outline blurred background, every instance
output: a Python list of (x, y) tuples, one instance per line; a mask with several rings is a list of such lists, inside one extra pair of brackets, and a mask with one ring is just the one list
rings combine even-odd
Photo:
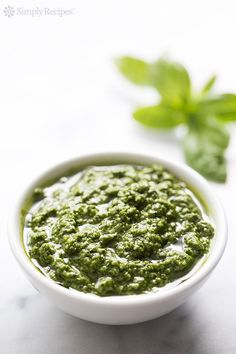
[[(176, 136), (170, 133), (158, 133), (144, 129), (132, 120), (131, 113), (135, 106), (155, 102), (155, 93), (150, 89), (141, 89), (132, 85), (123, 79), (114, 66), (114, 58), (123, 55), (133, 55), (151, 61), (166, 53), (186, 66), (189, 70), (197, 87), (201, 86), (209, 75), (216, 73), (220, 76), (215, 90), (236, 92), (236, 56), (235, 43), (236, 23), (235, 19), (236, 3), (232, 0), (173, 1), (169, 0), (80, 0), (74, 1), (10, 0), (0, 2), (0, 154), (1, 162), (0, 185), (0, 213), (2, 221), (0, 227), (0, 275), (1, 279), (0, 306), (0, 341), (3, 354), (30, 352), (39, 353), (132, 353), (133, 348), (139, 353), (173, 353), (232, 354), (236, 352), (235, 327), (236, 310), (234, 303), (236, 284), (231, 270), (234, 263), (235, 231), (234, 214), (235, 206), (236, 148), (235, 127), (231, 127), (231, 144), (227, 152), (229, 175), (227, 184), (221, 185), (211, 183), (225, 207), (229, 223), (229, 245), (220, 265), (209, 281), (183, 309), (151, 323), (133, 326), (128, 329), (88, 324), (65, 315), (41, 298), (26, 280), (10, 253), (6, 237), (6, 221), (10, 206), (19, 190), (33, 177), (51, 165), (67, 158), (90, 152), (105, 150), (129, 150), (158, 154), (181, 161), (183, 157)], [(54, 9), (50, 15), (40, 15), (37, 9), (47, 8)], [(178, 330), (176, 324), (181, 317), (182, 328)], [(57, 9), (65, 10), (59, 17)], [(168, 343), (166, 336), (172, 337)], [(103, 340), (107, 336), (107, 345)]]

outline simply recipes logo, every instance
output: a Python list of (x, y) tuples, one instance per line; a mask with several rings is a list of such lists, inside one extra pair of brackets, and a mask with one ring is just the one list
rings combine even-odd
[(46, 7), (42, 8), (38, 7), (29, 8), (21, 7), (15, 7), (8, 5), (3, 8), (3, 15), (9, 18), (16, 16), (25, 16), (34, 17), (53, 16), (62, 17), (74, 15), (74, 9), (70, 8), (60, 8), (62, 7), (56, 8), (52, 8)]

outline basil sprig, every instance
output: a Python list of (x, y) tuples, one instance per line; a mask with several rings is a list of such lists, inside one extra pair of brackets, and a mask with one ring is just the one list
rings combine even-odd
[(178, 63), (162, 58), (152, 63), (147, 62), (136, 58), (126, 56), (118, 59), (116, 63), (119, 70), (128, 80), (137, 85), (152, 87), (158, 91), (160, 98), (156, 105), (137, 108), (133, 113), (134, 119), (140, 123), (151, 128), (164, 129), (171, 129), (181, 125), (186, 125), (187, 129), (182, 142), (183, 149), (187, 163), (208, 179), (219, 182), (225, 182), (227, 175), (225, 152), (228, 146), (230, 138), (228, 131), (225, 124), (236, 120), (236, 94), (228, 94), (216, 95), (211, 92), (216, 80), (216, 76), (210, 77), (198, 94), (194, 92), (189, 74), (184, 66)]

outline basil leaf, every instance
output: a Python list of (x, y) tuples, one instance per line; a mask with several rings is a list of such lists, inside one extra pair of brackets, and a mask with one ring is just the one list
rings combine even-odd
[(117, 67), (122, 74), (130, 81), (135, 84), (142, 85), (151, 85), (149, 71), (149, 64), (142, 60), (127, 56), (120, 58), (116, 60), (116, 63)]
[(226, 122), (235, 121), (236, 119), (236, 95), (234, 94), (225, 94), (218, 96), (218, 97), (201, 100), (198, 105), (199, 114), (206, 115), (211, 116), (209, 115), (215, 116), (219, 119)]
[(133, 116), (135, 120), (144, 125), (148, 127), (155, 128), (164, 129), (168, 129), (176, 127), (178, 125), (186, 122), (186, 118), (185, 114), (181, 111), (173, 110), (172, 108), (165, 105), (162, 102), (161, 104), (152, 106), (144, 107), (138, 109), (134, 111)]
[(154, 63), (150, 67), (150, 77), (152, 81), (153, 85), (159, 92), (162, 97), (165, 101), (177, 106), (182, 103), (186, 101), (189, 97), (191, 92), (191, 83), (189, 75), (187, 71), (181, 64), (173, 62), (168, 61), (163, 59), (160, 59)]
[(223, 123), (218, 121), (212, 117), (208, 119), (204, 119), (201, 123), (201, 127), (200, 128), (206, 136), (206, 138), (214, 144), (219, 146), (220, 148), (225, 149), (229, 146), (230, 136), (228, 131)]
[(226, 167), (226, 160), (224, 154), (229, 142), (229, 134), (223, 125), (212, 118), (209, 121), (205, 119), (204, 124), (195, 125), (190, 125), (189, 130), (183, 141), (183, 145), (185, 156), (187, 163), (204, 176), (209, 179), (218, 182), (225, 182), (227, 174)]
[(206, 82), (201, 91), (204, 94), (206, 94), (210, 92), (213, 87), (215, 83), (217, 78), (216, 75), (212, 75), (214, 76), (210, 77), (208, 81)]
[(187, 162), (194, 168), (206, 177), (213, 180), (223, 182), (226, 178), (226, 164), (224, 154), (229, 142), (229, 135), (223, 123), (227, 123), (232, 121), (236, 121), (236, 94), (211, 95), (211, 91), (216, 81), (216, 76), (214, 75), (209, 78), (198, 93), (194, 94), (192, 89), (191, 82), (188, 72), (184, 66), (176, 62), (171, 61), (162, 57), (154, 63), (148, 63), (142, 60), (126, 56), (117, 60), (117, 66), (121, 73), (129, 80), (135, 84), (140, 85), (146, 85), (155, 88), (159, 93), (161, 98), (157, 104), (153, 106), (139, 108), (133, 114), (134, 118), (140, 123), (150, 128), (167, 129), (174, 128), (180, 124), (186, 124), (188, 131), (183, 143), (184, 149)]

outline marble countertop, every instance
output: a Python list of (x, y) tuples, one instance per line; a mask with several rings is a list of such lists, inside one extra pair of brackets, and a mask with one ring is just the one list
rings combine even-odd
[[(58, 157), (58, 151), (51, 151), (46, 158), (46, 152), (38, 151), (34, 156), (27, 154), (25, 150), (7, 149), (1, 152), (1, 156), (6, 155), (4, 172), (0, 174), (0, 185), (6, 187), (1, 190), (0, 213), (2, 217), (1, 223), (0, 274), (1, 281), (0, 304), (0, 354), (42, 353), (59, 354), (63, 353), (104, 354), (119, 354), (123, 353), (150, 354), (158, 353), (175, 354), (220, 354), (234, 354), (236, 350), (235, 330), (236, 326), (236, 313), (235, 300), (236, 296), (235, 257), (236, 242), (235, 237), (235, 169), (235, 161), (232, 156), (236, 146), (236, 139), (233, 139), (229, 155), (231, 160), (228, 183), (224, 185), (211, 184), (225, 207), (229, 225), (229, 236), (228, 245), (221, 261), (205, 285), (184, 304), (174, 311), (160, 318), (144, 323), (126, 326), (109, 326), (90, 323), (73, 317), (62, 312), (36, 292), (17, 265), (9, 248), (6, 235), (6, 220), (10, 205), (14, 200), (16, 189), (21, 189), (31, 177), (49, 165), (70, 156), (62, 150)], [(159, 149), (173, 156), (176, 149), (161, 142)], [(138, 146), (138, 142), (135, 150), (139, 151)], [(152, 149), (143, 149), (147, 152)]]
[[(178, 309), (158, 319), (136, 325), (122, 326), (108, 326), (91, 323), (69, 316), (56, 308), (38, 293), (27, 280), (15, 261), (8, 244), (6, 227), (9, 210), (18, 192), (35, 176), (51, 165), (79, 154), (104, 150), (127, 150), (162, 155), (183, 162), (178, 135), (148, 131), (136, 125), (130, 117), (134, 106), (154, 102), (155, 94), (151, 91), (133, 87), (120, 78), (114, 70), (111, 59), (118, 55), (127, 53), (154, 58), (167, 50), (177, 58), (186, 62), (195, 74), (194, 78), (197, 85), (202, 83), (210, 72), (221, 72), (221, 78), (217, 89), (235, 90), (235, 56), (232, 50), (233, 34), (236, 30), (235, 17), (236, 1), (227, 1), (227, 7), (220, 1), (207, 1), (190, 2), (186, 0), (175, 2), (168, 0), (164, 2), (151, 0), (147, 3), (143, 0), (119, 0), (83, 1), (68, 0), (66, 7), (75, 9), (72, 15), (60, 18), (53, 16), (36, 17), (15, 15), (9, 19), (0, 11), (0, 32), (6, 34), (1, 38), (0, 93), (0, 159), (1, 163), (0, 186), (0, 354), (135, 354), (236, 354), (236, 281), (235, 270), (236, 230), (235, 221), (236, 199), (236, 129), (231, 129), (232, 140), (228, 153), (229, 177), (226, 185), (210, 184), (224, 205), (229, 225), (229, 236), (227, 248), (221, 261), (205, 285)], [(22, 4), (25, 8), (40, 6), (36, 0), (29, 2), (24, 0)], [(65, 7), (65, 3), (59, 0), (50, 2), (51, 7)], [(9, 5), (17, 7), (16, 0)]]

